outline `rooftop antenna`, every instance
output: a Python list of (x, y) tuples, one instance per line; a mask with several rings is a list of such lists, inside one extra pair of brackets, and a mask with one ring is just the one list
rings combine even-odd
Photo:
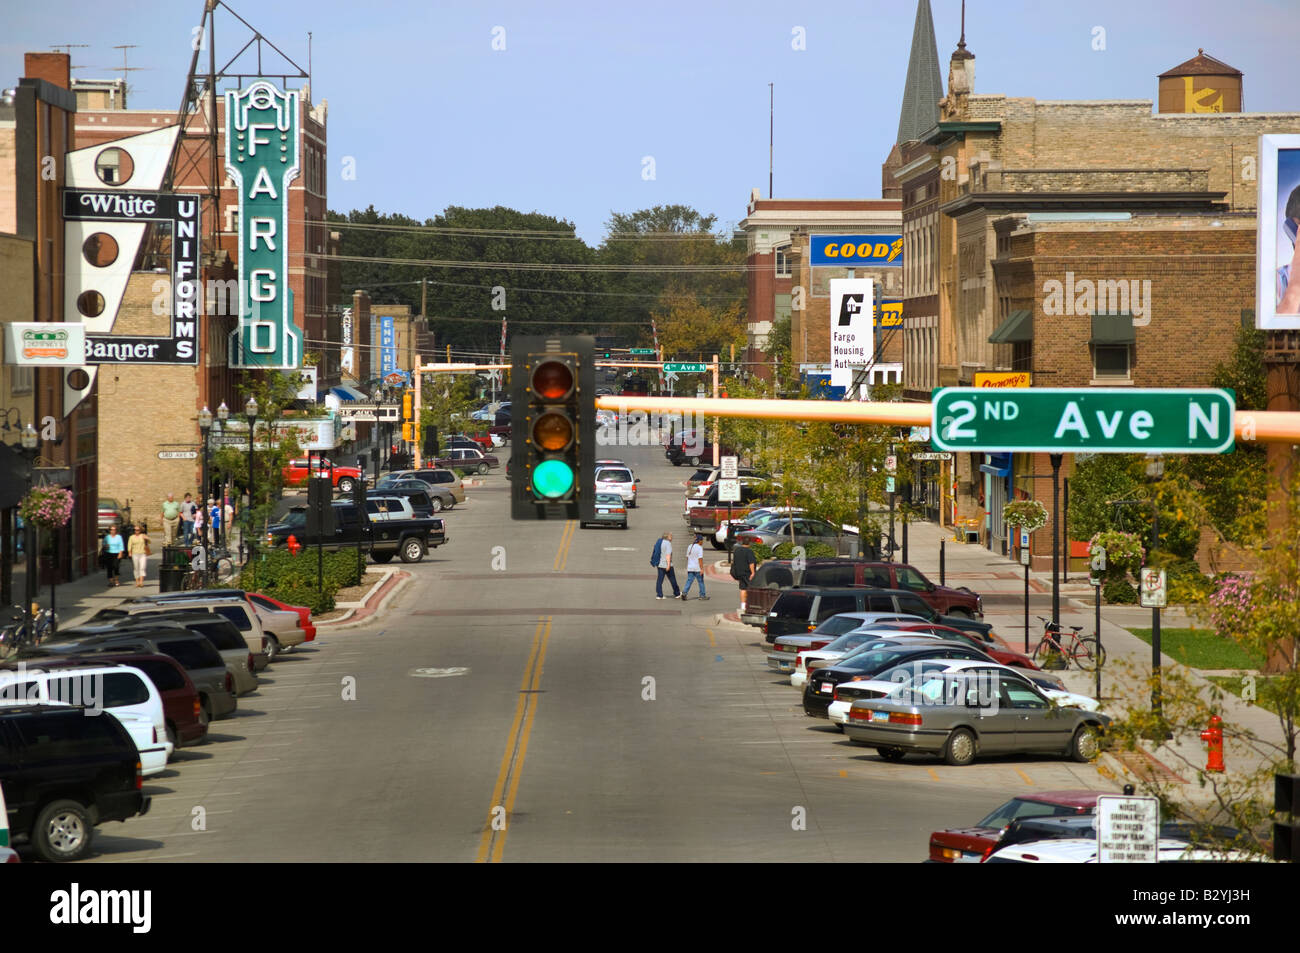
[(61, 44), (50, 47), (54, 51), (62, 51), (69, 55), (72, 48), (89, 48), (89, 44)]
[(965, 39), (965, 0), (962, 0), (961, 17), (961, 33), (958, 45), (958, 49), (965, 50), (966, 46)]
[(774, 84), (769, 82), (769, 199), (773, 198), (773, 164), (774, 142)]

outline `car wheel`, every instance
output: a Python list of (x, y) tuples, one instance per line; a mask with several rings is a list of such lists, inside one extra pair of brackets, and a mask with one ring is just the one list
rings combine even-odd
[(165, 727), (167, 741), (173, 745), (173, 758), (175, 753), (180, 748), (179, 738), (173, 723), (168, 721)]
[(273, 635), (268, 633), (265, 637), (265, 652), (269, 663), (274, 662), (281, 652), (281, 646), (277, 638)]
[(353, 493), (355, 488), (355, 481), (349, 477), (344, 477), (339, 480), (337, 485), (340, 493), (350, 497)]
[(906, 751), (902, 748), (891, 746), (877, 747), (877, 752), (883, 760), (893, 763), (897, 763), (903, 761), (906, 755)]
[(416, 563), (422, 560), (425, 554), (425, 548), (422, 542), (418, 539), (412, 538), (403, 543), (401, 549), (401, 560), (405, 563)]
[(390, 562), (393, 558), (395, 554), (392, 552), (376, 552), (372, 551), (371, 556), (374, 561), (382, 564)]
[(635, 498), (628, 503), (629, 508), (637, 508), (637, 502)]
[(702, 457), (697, 456), (693, 456), (690, 460), (692, 466), (698, 467), (700, 465)]
[(443, 507), (441, 499), (435, 496), (432, 500), (432, 512), (437, 513), (441, 511)]
[(86, 855), (90, 848), (93, 829), (87, 808), (79, 802), (68, 799), (60, 799), (47, 804), (37, 817), (32, 834), (33, 845), (37, 853), (47, 862), (65, 862), (78, 860)]
[(1080, 726), (1076, 731), (1070, 744), (1069, 755), (1073, 761), (1084, 763), (1094, 761), (1100, 754), (1100, 738), (1095, 726), (1086, 724)]
[(486, 475), (489, 471), (489, 466), (485, 463), (481, 463), (477, 468), (476, 472), (480, 475)]
[(719, 543), (716, 539), (710, 538), (710, 544), (714, 550), (723, 550), (726, 548), (724, 543)]
[(975, 760), (976, 750), (975, 736), (968, 728), (958, 728), (951, 733), (943, 749), (943, 758), (948, 765), (960, 766), (968, 765)]

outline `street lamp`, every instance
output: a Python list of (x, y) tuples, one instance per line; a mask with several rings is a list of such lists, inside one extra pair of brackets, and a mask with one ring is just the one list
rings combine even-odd
[[(36, 600), (37, 586), (37, 528), (34, 520), (28, 519), (25, 523), (25, 545), (27, 552), (25, 582), (25, 617), (29, 636), (34, 634), (33, 606)], [(30, 422), (22, 430), (20, 443), (28, 463), (27, 489), (30, 494), (34, 483), (34, 469), (39, 441), (39, 434)]]
[(209, 408), (205, 405), (198, 415), (198, 425), (202, 435), (203, 447), (202, 469), (199, 507), (206, 507), (209, 496), (209, 436), (213, 421), (213, 415)]
[(254, 495), (254, 431), (259, 407), (255, 398), (250, 396), (245, 406), (244, 411), (248, 421), (249, 429), (249, 455), (248, 488), (248, 502), (245, 515), (246, 533), (248, 539), (247, 562), (252, 560), (254, 543), (253, 538), (253, 522), (252, 515)]
[[(223, 499), (217, 499), (216, 504), (219, 512), (223, 518), (219, 521), (213, 521), (209, 512), (209, 523), (213, 532), (213, 545), (220, 547), (224, 540), (228, 540), (228, 528), (224, 526), (224, 512)], [(230, 410), (224, 401), (219, 405), (216, 417), (221, 423), (221, 428), (224, 434), (226, 428), (225, 426), (229, 418)]]

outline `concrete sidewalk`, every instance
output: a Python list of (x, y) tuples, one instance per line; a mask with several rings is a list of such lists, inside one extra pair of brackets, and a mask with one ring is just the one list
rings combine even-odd
[[(1024, 569), (1020, 565), (977, 544), (954, 542), (952, 531), (928, 522), (909, 524), (908, 562), (938, 584), (941, 542), (945, 567), (943, 583), (951, 587), (968, 587), (983, 597), (985, 620), (993, 625), (993, 633), (1013, 649), (1031, 653), (1043, 635), (1039, 617), (1051, 618), (1051, 572), (1029, 572), (1029, 632), (1026, 640), (1024, 602)], [(1108, 657), (1102, 680), (1103, 709), (1121, 717), (1127, 710), (1146, 710), (1151, 699), (1146, 683), (1151, 671), (1152, 646), (1132, 634), (1128, 628), (1150, 628), (1152, 610), (1134, 606), (1103, 606), (1100, 639)], [(1206, 747), (1198, 738), (1197, 731), (1159, 745), (1147, 744), (1148, 754), (1119, 752), (1112, 761), (1131, 773), (1148, 772), (1168, 780), (1193, 782), (1206, 762)], [(1277, 716), (1224, 691), (1217, 710), (1226, 723), (1239, 731), (1280, 747), (1283, 738)], [(1061, 626), (1082, 625), (1082, 636), (1092, 635), (1095, 629), (1094, 588), (1077, 572), (1060, 588)], [(1252, 773), (1274, 760), (1238, 736), (1225, 740), (1225, 760), (1230, 774)], [(726, 583), (730, 597), (719, 607), (720, 617), (739, 625), (738, 598), (724, 562), (710, 565), (710, 582)], [(1058, 672), (1070, 690), (1095, 697), (1095, 674), (1073, 668)], [(1181, 673), (1202, 690), (1206, 699), (1214, 686), (1203, 675), (1162, 653), (1162, 669)], [(1198, 625), (1181, 606), (1161, 610), (1162, 628), (1190, 627)], [(895, 531), (900, 545), (896, 560), (902, 562), (901, 531)]]

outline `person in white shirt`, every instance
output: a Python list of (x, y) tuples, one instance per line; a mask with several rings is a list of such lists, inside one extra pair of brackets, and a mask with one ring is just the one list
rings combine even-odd
[(663, 582), (666, 577), (671, 585), (674, 599), (680, 597), (680, 591), (672, 565), (672, 533), (664, 533), (657, 545), (658, 559), (651, 562), (657, 570), (656, 598), (661, 600), (664, 598), (663, 591)]
[(688, 547), (687, 556), (687, 576), (686, 583), (680, 598), (685, 602), (693, 582), (697, 582), (701, 601), (708, 601), (704, 578), (702, 560), (703, 562), (702, 534), (696, 534), (693, 543)]

